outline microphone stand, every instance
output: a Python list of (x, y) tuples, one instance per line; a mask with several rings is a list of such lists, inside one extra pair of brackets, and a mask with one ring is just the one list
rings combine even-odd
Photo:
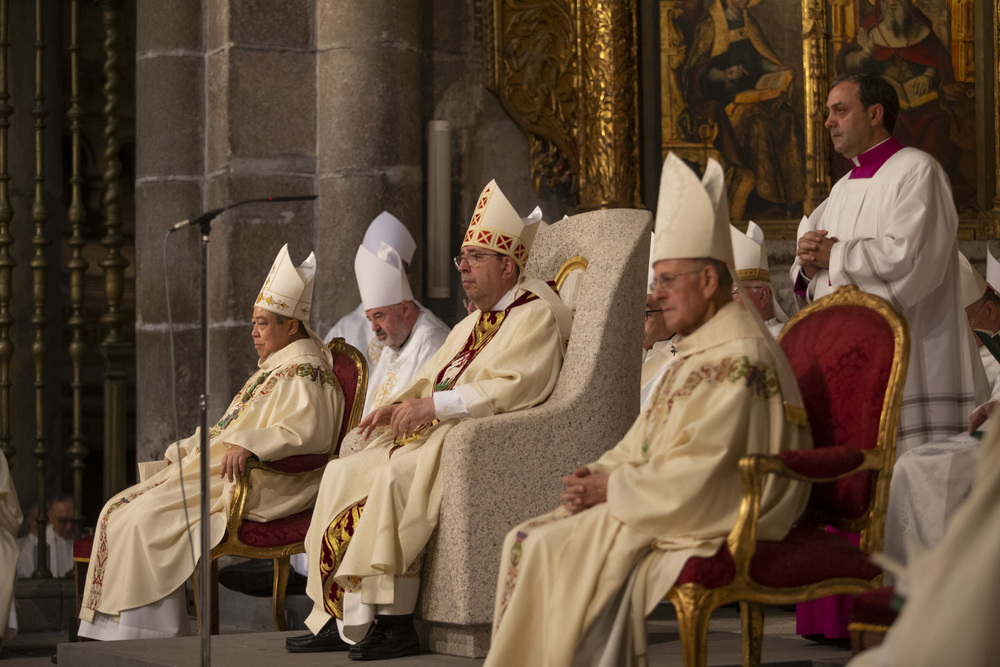
[(209, 469), (210, 462), (207, 413), (209, 390), (209, 360), (207, 308), (208, 254), (212, 220), (227, 210), (252, 203), (303, 201), (315, 200), (317, 195), (299, 196), (273, 197), (248, 200), (211, 210), (195, 218), (176, 223), (170, 231), (174, 232), (189, 226), (198, 226), (200, 230), (200, 338), (202, 350), (203, 390), (199, 400), (200, 448), (200, 530), (201, 548), (200, 561), (201, 567), (198, 597), (198, 605), (201, 621), (201, 667), (211, 667), (211, 630), (214, 618), (214, 611), (211, 607), (211, 561), (210, 557), (211, 545), (209, 514), (210, 510)]

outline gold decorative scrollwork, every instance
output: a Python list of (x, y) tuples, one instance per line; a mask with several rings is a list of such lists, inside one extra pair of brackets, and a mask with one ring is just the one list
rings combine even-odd
[(484, 13), (486, 86), (498, 96), (506, 112), (528, 134), (531, 178), (537, 191), (544, 186), (564, 196), (578, 195), (580, 209), (635, 205), (638, 201), (638, 130), (636, 29), (634, 11), (628, 3), (612, 3), (541, 0), (488, 0)]

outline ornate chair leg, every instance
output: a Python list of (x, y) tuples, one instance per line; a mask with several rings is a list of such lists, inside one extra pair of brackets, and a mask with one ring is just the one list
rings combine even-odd
[(287, 585), (290, 574), (290, 558), (287, 556), (274, 559), (274, 579), (272, 599), (273, 601), (273, 613), (276, 626), (278, 631), (286, 631), (285, 600)]
[(742, 626), (742, 663), (744, 667), (760, 667), (763, 634), (764, 614), (764, 605), (759, 603), (741, 601), (740, 606)]
[[(89, 561), (79, 561), (74, 559), (73, 569), (74, 573), (75, 591), (75, 606), (76, 612), (75, 627), (79, 626), (79, 619), (82, 603), (83, 590), (85, 583), (87, 570), (89, 567)], [(77, 636), (74, 641), (83, 641), (83, 639)], [(74, 629), (73, 634), (77, 631)]]
[(680, 588), (675, 587), (669, 592), (667, 597), (674, 605), (678, 620), (685, 667), (705, 667), (707, 662), (707, 632), (711, 613), (715, 607), (712, 592), (700, 586), (690, 584), (686, 584)]
[(196, 566), (191, 578), (192, 588), (196, 613), (196, 635), (200, 636), (202, 623), (202, 611), (199, 606), (198, 583), (200, 580), (200, 568), (201, 566), (200, 561)]

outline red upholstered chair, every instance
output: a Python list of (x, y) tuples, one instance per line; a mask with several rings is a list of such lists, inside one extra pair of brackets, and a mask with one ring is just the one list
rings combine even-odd
[[(909, 333), (905, 322), (885, 300), (847, 286), (805, 308), (786, 324), (779, 341), (798, 379), (813, 434), (814, 449), (744, 457), (740, 462), (743, 490), (738, 520), (721, 549), (712, 557), (689, 559), (668, 597), (677, 610), (686, 667), (704, 667), (707, 656), (707, 630), (711, 611), (721, 605), (740, 601), (743, 629), (743, 666), (760, 665), (764, 605), (798, 603), (832, 595), (857, 593), (881, 585), (881, 570), (867, 560), (867, 554), (881, 550), (890, 478), (895, 456), (896, 433), (909, 352)], [(762, 485), (768, 473), (813, 484), (807, 510), (785, 538), (776, 542), (757, 541), (756, 534)], [(860, 535), (860, 548), (823, 528), (828, 525)]]
[(850, 632), (852, 653), (856, 654), (863, 650), (879, 645), (884, 640), (885, 634), (898, 615), (898, 608), (894, 603), (894, 588), (890, 586), (872, 589), (861, 592), (854, 597), (848, 628)]
[[(240, 478), (233, 498), (225, 535), (220, 543), (211, 550), (213, 601), (211, 632), (216, 635), (219, 630), (217, 570), (217, 559), (227, 555), (273, 560), (275, 572), (271, 606), (278, 631), (286, 630), (284, 602), (290, 567), (290, 556), (304, 552), (304, 539), (312, 517), (313, 508), (269, 522), (256, 522), (245, 519), (247, 501), (251, 490), (252, 470), (260, 470), (282, 475), (303, 476), (325, 467), (328, 461), (336, 456), (344, 436), (360, 422), (366, 397), (368, 370), (366, 362), (361, 353), (342, 338), (335, 338), (327, 345), (333, 356), (333, 370), (342, 388), (345, 400), (344, 415), (341, 428), (329, 454), (300, 455), (264, 462), (252, 459), (247, 461), (245, 474)], [(199, 580), (196, 572), (196, 585)]]

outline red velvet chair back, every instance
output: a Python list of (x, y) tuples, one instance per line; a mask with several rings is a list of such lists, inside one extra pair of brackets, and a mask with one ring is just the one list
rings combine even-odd
[(344, 417), (339, 435), (332, 449), (333, 454), (339, 452), (340, 444), (349, 431), (357, 426), (361, 419), (366, 396), (368, 373), (367, 362), (361, 353), (342, 338), (334, 338), (327, 345), (333, 356), (333, 370), (341, 386), (345, 400)]
[[(905, 373), (905, 360), (908, 356), (908, 338), (905, 322), (884, 299), (846, 287), (806, 307), (788, 322), (779, 340), (797, 378), (809, 418), (815, 449), (843, 446), (862, 450), (884, 448), (888, 457), (894, 457), (898, 400), (893, 394), (901, 392)], [(872, 505), (878, 481), (874, 472), (865, 471), (834, 482), (814, 484), (808, 508), (818, 515), (817, 519), (855, 532), (863, 525)]]

